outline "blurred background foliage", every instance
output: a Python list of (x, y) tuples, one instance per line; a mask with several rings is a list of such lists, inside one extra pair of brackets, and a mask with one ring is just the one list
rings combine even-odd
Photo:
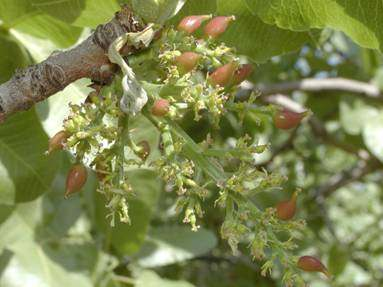
[[(130, 203), (131, 225), (120, 225), (112, 229), (105, 217), (104, 203), (95, 192), (97, 181), (93, 174), (82, 194), (67, 200), (63, 199), (65, 177), (71, 161), (70, 154), (60, 153), (46, 158), (48, 138), (60, 130), (63, 119), (67, 116), (69, 102), (78, 103), (84, 100), (88, 92), (86, 80), (81, 80), (27, 112), (17, 114), (0, 126), (0, 287), (119, 286), (159, 287), (220, 286), (280, 286), (280, 274), (276, 271), (270, 278), (260, 276), (259, 265), (251, 260), (244, 245), (239, 256), (233, 256), (226, 243), (219, 239), (219, 227), (224, 215), (214, 205), (214, 197), (205, 203), (205, 214), (200, 232), (192, 232), (175, 212), (175, 195), (170, 193), (151, 170), (132, 170), (133, 187), (138, 196)], [(229, 147), (232, 140), (248, 133), (256, 142), (269, 143), (269, 150), (253, 159), (259, 167), (288, 177), (283, 190), (257, 194), (254, 199), (262, 208), (273, 206), (297, 188), (301, 189), (298, 218), (307, 220), (307, 229), (299, 237), (300, 254), (319, 255), (335, 277), (331, 286), (383, 286), (383, 199), (382, 194), (383, 129), (382, 96), (371, 97), (361, 94), (339, 91), (304, 92), (298, 90), (286, 93), (293, 101), (311, 110), (314, 114), (295, 131), (281, 132), (273, 127), (271, 118), (261, 113), (259, 109), (249, 109), (243, 120), (228, 112), (221, 123), (221, 137)], [(310, 78), (342, 77), (366, 82), (379, 88), (383, 88), (383, 61), (379, 50), (382, 42), (382, 4), (379, 0), (353, 1), (332, 0), (314, 1), (310, 7), (305, 1), (227, 0), (189, 0), (170, 22), (174, 24), (186, 15), (208, 13), (221, 15), (235, 14), (237, 19), (222, 40), (256, 63), (256, 70), (251, 80), (255, 85), (264, 86)], [(129, 2), (145, 19), (162, 21), (176, 13), (185, 1), (167, 0), (124, 1), (108, 0), (73, 0), (61, 1), (39, 0), (0, 0), (0, 83), (9, 79), (16, 69), (41, 61), (57, 50), (71, 47), (86, 37), (99, 24), (109, 20), (122, 3)], [(185, 119), (183, 126), (194, 139), (202, 141), (212, 129), (207, 121), (195, 122)], [(158, 146), (158, 134), (144, 119), (137, 119), (137, 132), (134, 137), (148, 139), (153, 147)], [(310, 286), (330, 286), (319, 274), (304, 274)], [(255, 105), (263, 105), (264, 98), (260, 97)]]

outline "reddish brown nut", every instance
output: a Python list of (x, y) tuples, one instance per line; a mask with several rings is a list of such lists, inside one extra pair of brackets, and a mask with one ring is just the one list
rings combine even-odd
[(227, 64), (218, 68), (212, 73), (209, 75), (209, 79), (211, 83), (215, 86), (219, 86), (224, 87), (230, 84), (233, 79), (234, 72), (235, 72), (237, 68), (237, 64), (235, 62), (231, 62)]
[(289, 200), (283, 201), (277, 204), (276, 208), (277, 212), (277, 217), (282, 220), (288, 220), (292, 219), (295, 215), (296, 211), (296, 200), (297, 196), (295, 192), (292, 197)]
[(61, 131), (57, 133), (49, 140), (48, 154), (52, 153), (54, 151), (63, 149), (66, 142), (69, 136), (69, 134), (65, 131)]
[(67, 175), (66, 183), (66, 187), (65, 198), (67, 198), (71, 195), (80, 191), (85, 184), (87, 180), (87, 170), (85, 166), (81, 164), (75, 164), (69, 171)]
[(289, 110), (285, 109), (282, 110), (277, 112), (274, 116), (274, 123), (277, 128), (285, 130), (297, 127), (305, 116), (307, 112), (299, 113), (293, 112)]
[(151, 112), (154, 116), (161, 117), (165, 116), (169, 111), (170, 107), (169, 101), (165, 99), (159, 99), (157, 100), (156, 100), (152, 107)]
[(209, 23), (205, 26), (204, 31), (205, 35), (212, 38), (217, 38), (226, 31), (230, 23), (230, 22), (235, 20), (235, 16), (218, 16), (209, 21)]
[(197, 66), (199, 61), (201, 57), (202, 56), (198, 54), (193, 52), (184, 52), (184, 53), (177, 57), (176, 60), (178, 66), (183, 73), (187, 73), (191, 71)]
[(253, 71), (253, 66), (250, 64), (244, 64), (237, 69), (234, 74), (233, 81), (234, 85), (238, 85), (248, 78), (252, 73)]
[(300, 257), (297, 263), (298, 268), (299, 268), (304, 271), (309, 272), (320, 272), (324, 274), (329, 278), (331, 277), (331, 275), (327, 269), (322, 263), (320, 260), (314, 257), (310, 256), (303, 256), (301, 257)]
[(211, 19), (211, 15), (191, 15), (193, 16), (188, 16), (182, 19), (178, 26), (178, 30), (186, 32), (187, 34), (191, 34), (195, 32), (201, 25), (203, 22), (209, 19)]

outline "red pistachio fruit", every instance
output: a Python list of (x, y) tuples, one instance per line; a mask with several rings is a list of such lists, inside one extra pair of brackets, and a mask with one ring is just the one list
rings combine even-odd
[(297, 263), (298, 268), (299, 268), (304, 271), (311, 272), (320, 272), (324, 274), (329, 278), (331, 277), (330, 273), (329, 272), (325, 266), (324, 266), (320, 260), (314, 257), (310, 256), (304, 256), (300, 257)]
[(235, 20), (235, 16), (218, 16), (209, 21), (209, 23), (205, 26), (204, 31), (205, 35), (212, 38), (216, 38), (218, 37), (225, 32), (228, 27), (229, 23), (234, 20)]
[(201, 25), (203, 22), (209, 19), (211, 19), (211, 15), (195, 15), (191, 16), (188, 16), (182, 19), (178, 26), (178, 30), (186, 32), (187, 34), (191, 34), (197, 30)]
[(253, 70), (253, 66), (250, 64), (245, 64), (241, 66), (235, 71), (233, 79), (234, 84), (237, 85), (241, 83), (252, 74)]
[(193, 70), (197, 65), (201, 57), (199, 54), (192, 52), (184, 52), (184, 53), (177, 57), (176, 60), (177, 64), (182, 71), (182, 72), (187, 73)]
[(285, 130), (293, 128), (299, 125), (301, 121), (305, 116), (307, 112), (299, 113), (298, 113), (285, 109), (282, 110), (277, 112), (274, 116), (274, 123), (277, 128)]
[(232, 62), (218, 68), (212, 73), (209, 75), (209, 79), (212, 84), (216, 86), (217, 85), (223, 87), (227, 85), (232, 81), (234, 73), (237, 68), (237, 64), (234, 62)]
[(164, 99), (159, 99), (157, 100), (156, 100), (152, 107), (151, 112), (154, 116), (161, 117), (165, 116), (169, 111), (170, 105), (168, 100)]
[(291, 198), (291, 199), (278, 203), (276, 207), (277, 213), (277, 217), (282, 220), (289, 220), (293, 218), (296, 212), (296, 200), (297, 196), (295, 192)]
[(61, 131), (57, 133), (49, 140), (48, 154), (52, 153), (54, 151), (63, 149), (64, 146), (69, 136), (67, 132), (63, 131)]
[(66, 183), (66, 187), (65, 198), (67, 198), (72, 194), (79, 192), (85, 184), (87, 180), (87, 170), (85, 166), (81, 164), (75, 164), (69, 171), (67, 175)]

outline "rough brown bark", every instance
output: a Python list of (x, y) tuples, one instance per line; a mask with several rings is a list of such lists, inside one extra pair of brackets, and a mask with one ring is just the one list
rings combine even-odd
[(19, 71), (7, 82), (0, 86), (0, 122), (10, 115), (18, 111), (27, 110), (36, 103), (62, 90), (71, 83), (81, 78), (88, 78), (98, 81), (102, 81), (103, 77), (100, 68), (109, 62), (106, 52), (110, 44), (118, 37), (128, 32), (135, 32), (143, 30), (144, 26), (133, 14), (129, 7), (125, 6), (115, 16), (111, 21), (103, 25), (98, 26), (94, 33), (81, 44), (70, 50), (53, 54), (47, 59), (40, 63)]

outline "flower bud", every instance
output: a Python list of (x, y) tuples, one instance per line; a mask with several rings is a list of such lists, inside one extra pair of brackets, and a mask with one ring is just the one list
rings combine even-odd
[(297, 263), (298, 268), (299, 268), (304, 271), (311, 272), (321, 272), (327, 276), (329, 279), (331, 276), (329, 272), (325, 266), (324, 266), (320, 260), (314, 257), (310, 256), (303, 256), (301, 257), (300, 257)]
[(54, 151), (63, 149), (66, 142), (69, 136), (67, 132), (65, 131), (61, 131), (57, 133), (49, 140), (48, 154), (52, 153)]
[(65, 198), (67, 198), (72, 194), (79, 192), (85, 184), (87, 180), (87, 170), (85, 166), (81, 164), (75, 164), (69, 171), (67, 175), (66, 183), (66, 187)]
[(232, 62), (218, 68), (212, 73), (209, 75), (209, 79), (211, 83), (215, 86), (219, 86), (224, 87), (226, 86), (232, 81), (234, 73), (238, 65), (234, 62)]
[(107, 175), (106, 171), (107, 169), (107, 167), (104, 162), (97, 162), (95, 168), (96, 175), (99, 181), (104, 181)]
[(274, 119), (274, 123), (277, 128), (285, 130), (293, 128), (299, 125), (301, 121), (304, 117), (306, 114), (306, 112), (300, 113), (293, 112), (289, 110), (285, 109), (281, 110), (283, 111), (279, 111), (275, 114)]
[(219, 16), (214, 18), (205, 26), (204, 31), (205, 35), (212, 38), (217, 38), (227, 30), (228, 26), (231, 21), (235, 20), (235, 16)]
[(149, 144), (148, 141), (144, 140), (140, 142), (136, 145), (140, 148), (138, 155), (142, 160), (146, 160), (146, 158), (150, 155), (151, 149)]
[(209, 19), (211, 19), (211, 15), (195, 15), (191, 16), (188, 16), (182, 19), (178, 26), (178, 30), (186, 32), (187, 34), (191, 34), (197, 30), (201, 25), (203, 22)]
[(184, 52), (184, 53), (177, 57), (176, 60), (178, 66), (183, 73), (187, 73), (193, 70), (197, 65), (201, 57), (199, 54), (192, 52)]
[(90, 104), (99, 102), (98, 101), (98, 93), (97, 91), (93, 91), (89, 93), (85, 101), (85, 103)]
[(277, 213), (277, 217), (282, 220), (289, 220), (293, 218), (296, 212), (296, 200), (297, 196), (295, 192), (291, 198), (291, 199), (278, 203), (276, 207)]
[(250, 64), (245, 64), (240, 67), (235, 71), (233, 81), (234, 85), (238, 85), (241, 83), (252, 74), (253, 70), (253, 66)]
[(154, 116), (161, 117), (165, 116), (169, 111), (170, 107), (169, 101), (165, 99), (157, 99), (152, 107), (151, 112)]

